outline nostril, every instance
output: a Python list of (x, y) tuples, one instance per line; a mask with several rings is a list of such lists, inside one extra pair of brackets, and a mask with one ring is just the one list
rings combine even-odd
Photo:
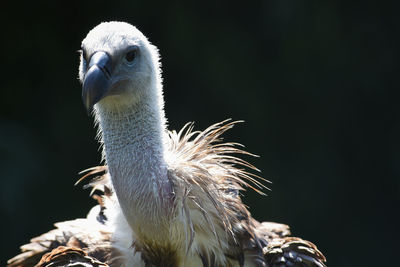
[(108, 70), (107, 66), (99, 66), (99, 67), (100, 68), (109, 80), (111, 77), (111, 73), (109, 69)]
[(88, 68), (90, 68), (95, 65), (100, 69), (103, 71), (107, 78), (111, 78), (112, 72), (112, 60), (108, 53), (107, 53), (103, 51), (100, 51), (96, 52), (91, 56), (90, 61)]

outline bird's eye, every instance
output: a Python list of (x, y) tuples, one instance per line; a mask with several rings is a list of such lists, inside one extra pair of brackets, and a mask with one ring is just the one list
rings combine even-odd
[(132, 50), (128, 52), (125, 56), (126, 61), (130, 63), (132, 63), (136, 56), (136, 50)]
[(83, 59), (86, 60), (87, 59), (86, 55), (87, 57), (85, 49), (82, 48), (80, 51), (81, 54)]

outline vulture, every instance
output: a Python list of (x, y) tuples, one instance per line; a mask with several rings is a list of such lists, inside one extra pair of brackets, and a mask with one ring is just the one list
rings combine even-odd
[(161, 266), (169, 267), (194, 266), (213, 266), (318, 267), (325, 266), (326, 259), (313, 243), (296, 237), (292, 237), (288, 225), (269, 222), (259, 222), (253, 218), (240, 198), (240, 192), (247, 186), (261, 193), (264, 186), (263, 179), (256, 175), (257, 168), (240, 158), (241, 154), (251, 155), (236, 143), (222, 141), (222, 134), (234, 126), (236, 121), (227, 120), (213, 125), (203, 131), (194, 131), (192, 122), (179, 131), (168, 131), (164, 108), (162, 81), (158, 50), (136, 27), (124, 22), (104, 22), (92, 29), (82, 42), (79, 71), (79, 78), (82, 84), (82, 99), (87, 110), (94, 115), (105, 165), (88, 169), (80, 180), (87, 180), (86, 187), (92, 188), (92, 195), (99, 202), (84, 218), (56, 223), (54, 230), (32, 239), (31, 243), (21, 246), (22, 253), (8, 261), (8, 267), (25, 266), (51, 267), (56, 266)]

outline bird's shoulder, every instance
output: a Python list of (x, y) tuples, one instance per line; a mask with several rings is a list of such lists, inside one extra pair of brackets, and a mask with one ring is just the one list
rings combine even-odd
[[(228, 262), (235, 262), (242, 266), (246, 266), (245, 262), (258, 266), (293, 266), (324, 267), (325, 258), (313, 243), (296, 237), (292, 237), (288, 226), (284, 224), (265, 222), (261, 223), (253, 219), (240, 197), (239, 191), (246, 187), (250, 187), (260, 192), (259, 187), (264, 188), (263, 179), (246, 170), (257, 170), (254, 166), (239, 157), (241, 155), (252, 155), (241, 149), (240, 144), (234, 143), (223, 143), (221, 135), (234, 126), (236, 122), (226, 121), (212, 125), (204, 131), (193, 131), (193, 124), (188, 124), (179, 132), (173, 131), (169, 133), (169, 154), (167, 158), (170, 179), (175, 186), (177, 198), (181, 200), (183, 212), (190, 229), (197, 229), (197, 232), (192, 234), (196, 247), (206, 248), (199, 253), (205, 267), (218, 262), (218, 256), (212, 253), (212, 242), (201, 244), (201, 240), (215, 240), (219, 247), (214, 249), (224, 255)], [(203, 235), (208, 238), (197, 238)]]
[[(63, 246), (76, 249), (81, 250), (88, 255), (102, 261), (106, 261), (110, 255), (111, 249), (110, 239), (111, 235), (104, 227), (101, 227), (101, 222), (95, 222), (87, 219), (77, 219), (70, 221), (61, 222), (55, 224), (56, 228), (48, 232), (30, 240), (30, 243), (21, 246), (21, 253), (8, 261), (8, 267), (22, 267), (35, 266), (40, 260), (42, 256), (61, 246)], [(94, 228), (100, 231), (93, 231)]]
[[(28, 267), (37, 265), (41, 258), (47, 256), (47, 260), (42, 262), (43, 266), (54, 259), (57, 261), (70, 257), (77, 259), (79, 255), (83, 255), (82, 260), (88, 260), (91, 256), (99, 261), (106, 262), (111, 255), (112, 249), (111, 239), (112, 233), (105, 221), (107, 219), (104, 214), (103, 198), (96, 195), (93, 197), (98, 200), (99, 204), (93, 207), (88, 214), (86, 218), (81, 218), (73, 220), (55, 223), (55, 229), (31, 239), (30, 243), (20, 246), (21, 253), (8, 261), (8, 267)], [(57, 250), (53, 253), (56, 248)]]
[(301, 267), (305, 266), (310, 267), (325, 267), (326, 258), (325, 257), (312, 242), (296, 237), (291, 236), (291, 233), (288, 225), (271, 222), (264, 222), (260, 223), (256, 222), (255, 232), (262, 246), (265, 263), (269, 266), (288, 266)]

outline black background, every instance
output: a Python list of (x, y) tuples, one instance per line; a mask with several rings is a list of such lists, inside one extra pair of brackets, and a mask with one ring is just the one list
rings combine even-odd
[(134, 24), (159, 48), (162, 57), (166, 107), (170, 129), (180, 129), (187, 121), (196, 121), (196, 129), (203, 129), (209, 125), (227, 118), (246, 120), (227, 135), (226, 140), (246, 144), (246, 149), (262, 157), (249, 160), (262, 170), (262, 175), (273, 182), (266, 198), (247, 190), (244, 199), (256, 219), (275, 221), (290, 224), (294, 234), (315, 242), (327, 257), (329, 266), (396, 266), (399, 233), (398, 226), (400, 180), (399, 103), (399, 5), (386, 1), (311, 1), (289, 0), (232, 2), (228, 1), (109, 1), (99, 0), (89, 2), (73, 1), (63, 2), (55, 1), (3, 2), (1, 14), (1, 69), (0, 126), (0, 166), (1, 174), (0, 205), (2, 232), (1, 266), (9, 258), (18, 253), (18, 247), (32, 237), (51, 229), (54, 222), (85, 216), (94, 201), (88, 197), (88, 192), (73, 186), (81, 170), (99, 164), (100, 158), (92, 118), (87, 116), (80, 99), (81, 89), (78, 79), (78, 49), (87, 32), (101, 21), (120, 20)]

